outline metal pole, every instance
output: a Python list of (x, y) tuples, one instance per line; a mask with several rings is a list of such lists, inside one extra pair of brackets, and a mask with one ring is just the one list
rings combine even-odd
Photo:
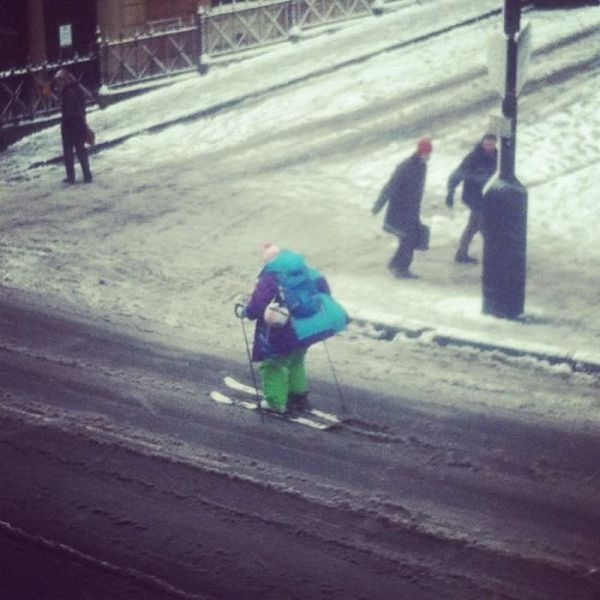
[(196, 39), (197, 48), (196, 53), (196, 61), (198, 73), (201, 75), (205, 75), (208, 71), (208, 64), (203, 63), (202, 56), (203, 58), (205, 43), (205, 26), (206, 14), (202, 5), (200, 4), (196, 13), (196, 28), (197, 32)]
[(340, 404), (343, 413), (347, 413), (347, 409), (344, 400), (337, 376), (337, 374), (326, 343), (324, 339), (323, 343), (326, 353), (330, 368), (332, 373)]
[(506, 39), (506, 60), (505, 87), (502, 104), (503, 115), (509, 124), (509, 133), (501, 135), (499, 166), (498, 172), (484, 194), (483, 213), (483, 238), (484, 242), (482, 282), (483, 304), (482, 309), (484, 313), (505, 318), (517, 318), (523, 313), (525, 300), (527, 207), (527, 191), (517, 179), (515, 173), (516, 147), (517, 103), (518, 35), (520, 28), (521, 0), (504, 0), (504, 32)]
[(257, 408), (261, 413), (261, 420), (264, 420), (264, 416), (261, 409), (261, 401), (257, 378), (252, 361), (252, 355), (244, 321), (245, 317), (244, 312), (244, 304), (236, 303), (234, 307), (234, 313), (240, 320), (242, 328), (245, 345), (246, 353), (256, 396), (256, 404)]
[(505, 90), (505, 94), (502, 104), (502, 110), (504, 117), (510, 120), (511, 126), (511, 132), (510, 137), (502, 137), (500, 149), (500, 176), (507, 181), (515, 181), (516, 139), (517, 111), (517, 73), (518, 51), (516, 37), (520, 27), (520, 0), (505, 0), (504, 13), (504, 32), (507, 38), (507, 46)]

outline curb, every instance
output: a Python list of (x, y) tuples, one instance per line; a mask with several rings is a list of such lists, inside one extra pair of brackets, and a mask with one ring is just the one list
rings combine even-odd
[(351, 318), (351, 322), (363, 327), (371, 327), (379, 334), (378, 339), (385, 341), (392, 341), (400, 334), (411, 339), (418, 339), (427, 333), (429, 340), (441, 347), (453, 346), (474, 349), (489, 352), (497, 352), (513, 358), (529, 358), (547, 362), (551, 365), (567, 364), (573, 373), (582, 373), (595, 375), (600, 373), (600, 363), (593, 360), (575, 358), (575, 353), (566, 351), (562, 354), (541, 350), (532, 350), (499, 344), (474, 340), (464, 337), (436, 332), (436, 328), (432, 326), (415, 327), (401, 326), (393, 326), (380, 322)]
[(434, 334), (433, 341), (442, 347), (453, 345), (460, 347), (469, 347), (485, 351), (490, 351), (499, 352), (511, 357), (520, 358), (525, 357), (547, 362), (551, 365), (565, 364), (569, 366), (574, 373), (596, 374), (600, 373), (600, 363), (588, 360), (575, 358), (572, 354), (567, 352), (563, 355), (550, 352), (528, 350), (515, 347), (464, 339), (458, 337), (439, 334)]

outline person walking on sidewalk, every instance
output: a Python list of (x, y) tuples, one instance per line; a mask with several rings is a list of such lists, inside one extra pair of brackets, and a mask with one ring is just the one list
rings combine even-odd
[(470, 210), (470, 216), (460, 239), (459, 245), (455, 255), (455, 261), (459, 263), (474, 264), (478, 262), (476, 258), (472, 257), (468, 254), (469, 247), (476, 233), (481, 231), (483, 218), (483, 188), (494, 173), (497, 165), (497, 137), (493, 134), (485, 134), (482, 139), (451, 174), (448, 181), (448, 190), (446, 198), (446, 204), (449, 208), (453, 207), (455, 189), (463, 182), (462, 199)]
[(74, 76), (66, 69), (59, 69), (55, 75), (54, 80), (61, 99), (61, 134), (66, 175), (64, 183), (73, 184), (75, 180), (74, 155), (75, 150), (82, 169), (85, 183), (92, 183), (92, 175), (88, 155), (85, 145), (88, 129), (86, 121), (85, 102), (85, 96), (82, 88)]
[(421, 203), (425, 184), (427, 163), (432, 152), (432, 144), (429, 138), (421, 138), (418, 143), (416, 150), (411, 156), (399, 164), (379, 195), (372, 209), (372, 214), (376, 215), (386, 203), (388, 204), (383, 226), (384, 230), (398, 236), (399, 242), (397, 250), (388, 263), (388, 267), (395, 276), (402, 278), (417, 278), (410, 270), (415, 248), (420, 244), (420, 239), (423, 229), (420, 219)]
[(279, 412), (308, 409), (308, 386), (304, 362), (308, 347), (341, 331), (347, 327), (348, 318), (344, 310), (331, 296), (328, 282), (318, 271), (307, 266), (302, 256), (288, 250), (282, 250), (269, 242), (263, 245), (262, 257), (264, 264), (251, 297), (239, 316), (256, 322), (251, 360), (260, 363), (259, 370), (263, 391), (263, 408)]

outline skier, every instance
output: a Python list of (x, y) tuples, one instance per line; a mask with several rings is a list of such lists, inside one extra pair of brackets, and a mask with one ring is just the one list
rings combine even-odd
[(54, 80), (61, 99), (61, 134), (64, 160), (66, 172), (66, 177), (63, 182), (72, 185), (75, 181), (74, 157), (73, 150), (74, 148), (82, 169), (85, 183), (92, 183), (92, 176), (88, 155), (85, 145), (86, 137), (89, 131), (86, 121), (84, 92), (75, 77), (66, 69), (59, 69), (55, 75)]
[(462, 161), (456, 170), (451, 173), (448, 182), (448, 190), (446, 200), (446, 204), (449, 208), (453, 207), (455, 189), (463, 182), (462, 200), (470, 208), (470, 215), (460, 240), (455, 256), (455, 261), (459, 263), (476, 264), (478, 260), (468, 254), (469, 247), (475, 234), (481, 230), (483, 218), (483, 187), (495, 172), (497, 163), (497, 137), (493, 134), (485, 134), (482, 139)]
[(432, 142), (427, 138), (423, 138), (418, 142), (416, 152), (398, 165), (393, 174), (381, 192), (372, 209), (372, 215), (377, 214), (387, 202), (388, 206), (383, 225), (384, 230), (397, 235), (399, 240), (398, 248), (388, 264), (388, 268), (396, 277), (405, 278), (418, 278), (409, 269), (413, 259), (414, 250), (418, 247), (425, 248), (426, 244), (420, 239), (426, 228), (420, 223), (420, 211), (426, 176), (427, 163), (432, 151)]
[(308, 387), (304, 363), (306, 351), (309, 346), (345, 329), (348, 319), (344, 310), (331, 296), (328, 282), (319, 272), (307, 266), (303, 257), (288, 250), (282, 250), (269, 242), (263, 245), (262, 257), (264, 264), (251, 297), (240, 315), (257, 321), (252, 352), (252, 361), (260, 362), (259, 371), (262, 382), (264, 398), (262, 408), (284, 413), (289, 409), (303, 410), (308, 408)]

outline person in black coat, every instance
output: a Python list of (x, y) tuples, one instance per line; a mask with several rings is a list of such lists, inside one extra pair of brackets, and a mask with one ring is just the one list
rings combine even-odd
[(398, 236), (399, 240), (399, 247), (389, 262), (388, 267), (395, 276), (405, 278), (417, 278), (409, 269), (412, 262), (414, 251), (419, 242), (419, 238), (421, 230), (420, 211), (425, 182), (427, 163), (432, 151), (432, 142), (427, 138), (423, 138), (418, 143), (415, 153), (398, 165), (393, 174), (381, 192), (372, 209), (372, 214), (376, 214), (388, 203), (383, 229)]
[(452, 208), (454, 199), (454, 191), (463, 181), (462, 200), (470, 209), (469, 219), (461, 237), (454, 261), (461, 263), (474, 264), (478, 262), (475, 258), (468, 255), (469, 247), (475, 234), (481, 230), (483, 217), (483, 188), (496, 170), (498, 153), (496, 147), (497, 139), (495, 134), (486, 134), (482, 139), (451, 174), (448, 181), (448, 190), (446, 200), (447, 206)]
[(61, 69), (54, 75), (54, 80), (61, 99), (61, 134), (66, 175), (65, 183), (71, 184), (75, 183), (74, 150), (75, 150), (83, 172), (84, 182), (92, 183), (92, 176), (88, 154), (85, 146), (85, 142), (88, 130), (85, 109), (85, 95), (76, 78), (66, 69)]

